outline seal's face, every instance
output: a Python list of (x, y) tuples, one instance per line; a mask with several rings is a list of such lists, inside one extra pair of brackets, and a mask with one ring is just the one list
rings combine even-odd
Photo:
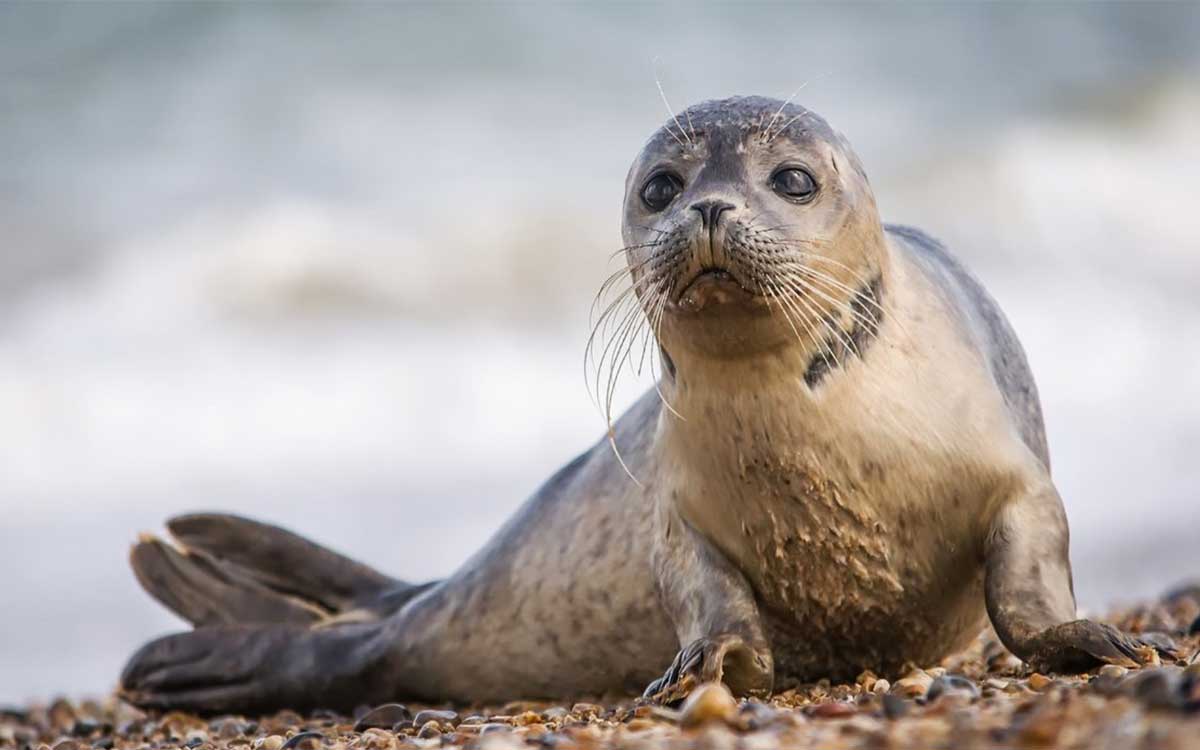
[(839, 318), (853, 315), (856, 297), (878, 275), (881, 263), (882, 230), (867, 179), (845, 141), (818, 116), (801, 107), (766, 98), (750, 97), (702, 103), (677, 115), (651, 138), (633, 165), (627, 179), (623, 227), (629, 267), (644, 311), (666, 349), (684, 347), (719, 356), (740, 356), (789, 343), (818, 347), (824, 330), (849, 325)]

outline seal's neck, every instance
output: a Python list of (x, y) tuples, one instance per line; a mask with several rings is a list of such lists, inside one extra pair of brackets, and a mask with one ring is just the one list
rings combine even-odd
[[(864, 358), (875, 344), (886, 321), (888, 283), (886, 270), (881, 268), (862, 276), (855, 287), (844, 283), (837, 296), (822, 291), (823, 299), (793, 302), (789, 309), (793, 317), (787, 325), (796, 327), (780, 346), (769, 348), (750, 356), (725, 359), (708, 357), (684, 350), (673, 356), (664, 349), (661, 353), (664, 376), (659, 388), (678, 401), (678, 410), (689, 408), (708, 409), (714, 404), (735, 402), (741, 399), (760, 400), (777, 391), (789, 398), (812, 398), (833, 379)], [(808, 325), (800, 326), (797, 322), (803, 315)]]

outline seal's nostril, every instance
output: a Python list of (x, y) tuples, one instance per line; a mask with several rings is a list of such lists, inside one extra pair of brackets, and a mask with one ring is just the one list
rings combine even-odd
[(711, 229), (719, 220), (720, 214), (725, 211), (734, 209), (735, 205), (719, 200), (704, 200), (692, 204), (690, 208), (700, 213), (703, 227)]

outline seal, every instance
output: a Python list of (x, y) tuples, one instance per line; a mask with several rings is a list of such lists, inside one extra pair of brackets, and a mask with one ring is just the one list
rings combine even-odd
[(671, 702), (699, 681), (722, 680), (737, 694), (761, 695), (791, 681), (850, 680), (866, 669), (893, 676), (907, 663), (931, 664), (964, 645), (989, 621), (1009, 650), (1041, 671), (1074, 671), (1142, 660), (1169, 641), (1133, 636), (1076, 616), (1068, 551), (1068, 522), (1053, 482), (1038, 395), (1021, 347), (994, 300), (944, 247), (916, 229), (882, 224), (864, 169), (846, 141), (819, 116), (796, 104), (749, 96), (701, 103), (670, 119), (645, 145), (628, 174), (622, 227), (627, 285), (618, 299), (635, 300), (600, 359), (621, 365), (631, 352), (630, 318), (647, 322), (663, 369), (655, 387), (618, 419), (607, 437), (551, 477), (487, 545), (447, 579), (418, 585), (396, 580), (276, 527), (228, 515), (189, 515), (167, 523), (177, 545), (148, 537), (134, 547), (131, 564), (145, 589), (197, 627), (150, 643), (133, 656), (121, 679), (123, 695), (136, 705), (210, 712), (349, 707), (398, 699), (469, 702), (641, 692)]

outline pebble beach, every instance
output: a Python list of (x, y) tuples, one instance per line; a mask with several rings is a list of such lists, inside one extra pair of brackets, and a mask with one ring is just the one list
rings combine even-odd
[(563, 703), (522, 701), (500, 706), (431, 706), (399, 703), (358, 707), (351, 716), (320, 710), (304, 716), (287, 710), (268, 716), (198, 716), (179, 712), (145, 713), (113, 697), (75, 702), (60, 699), (44, 705), (0, 708), (0, 747), (26, 750), (156, 750), (170, 748), (197, 750), (376, 750), (457, 747), (497, 750), (524, 748), (747, 748), (1156, 748), (1200, 748), (1200, 585), (1178, 589), (1156, 602), (1109, 614), (1104, 620), (1133, 633), (1166, 633), (1176, 641), (1176, 658), (1167, 660), (1148, 648), (1139, 663), (1111, 664), (1082, 675), (1046, 675), (1031, 671), (985, 632), (969, 649), (936, 665), (913, 666), (892, 681), (865, 671), (853, 684), (816, 683), (781, 687), (769, 701), (737, 700), (720, 684), (698, 684), (679, 705), (668, 707), (633, 698)]

